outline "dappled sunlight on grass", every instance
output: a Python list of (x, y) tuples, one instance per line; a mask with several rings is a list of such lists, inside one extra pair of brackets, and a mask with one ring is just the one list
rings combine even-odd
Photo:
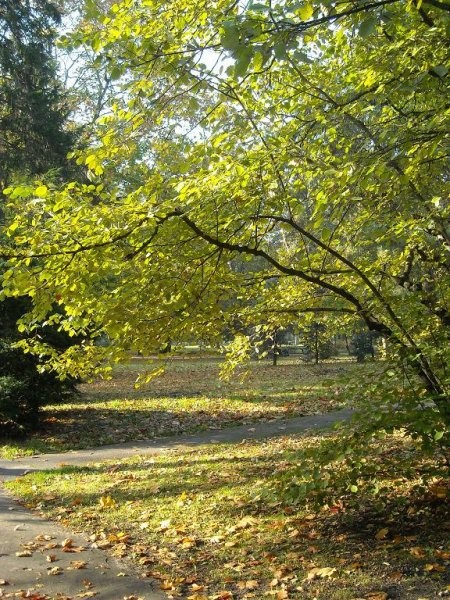
[[(312, 449), (334, 441), (336, 437), (309, 434), (259, 442), (247, 442), (236, 445), (225, 444), (169, 452), (158, 457), (129, 459), (102, 465), (27, 475), (9, 486), (29, 504), (70, 527), (85, 530), (94, 542), (120, 556), (132, 557), (145, 577), (155, 578), (174, 598), (191, 598), (197, 591), (208, 599), (224, 589), (235, 599), (273, 597), (295, 599), (335, 599), (363, 597), (370, 592), (383, 591), (393, 598), (412, 600), (445, 590), (442, 575), (450, 555), (445, 547), (445, 502), (439, 491), (443, 486), (436, 469), (437, 457), (423, 458), (409, 439), (399, 436), (376, 440), (366, 452), (374, 467), (357, 495), (346, 488), (346, 466), (337, 462), (333, 502), (321, 508), (284, 497), (282, 484), (293, 474), (309, 466)], [(369, 490), (376, 479), (381, 491), (376, 496)]]
[[(245, 367), (248, 374), (244, 380), (221, 381), (219, 377), (220, 361), (216, 359), (180, 359), (169, 361), (166, 372), (160, 377), (138, 389), (134, 387), (137, 374), (142, 370), (144, 361), (135, 361), (117, 368), (111, 380), (82, 385), (79, 399), (70, 403), (44, 407), (41, 430), (24, 442), (8, 442), (2, 447), (1, 454), (6, 457), (36, 452), (50, 452), (89, 447), (229, 427), (234, 425), (320, 413), (351, 405), (352, 398), (345, 388), (354, 373), (361, 374), (361, 366), (353, 363), (328, 363), (317, 366), (291, 362), (274, 367), (267, 361), (253, 362)], [(374, 364), (362, 367), (368, 372), (378, 367)]]

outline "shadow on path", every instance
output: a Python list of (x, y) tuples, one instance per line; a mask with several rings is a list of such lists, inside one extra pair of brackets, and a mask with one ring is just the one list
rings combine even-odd
[(98, 448), (78, 450), (62, 453), (43, 454), (9, 460), (0, 460), (0, 479), (6, 480), (14, 478), (27, 472), (48, 470), (65, 466), (79, 466), (101, 461), (116, 460), (133, 456), (157, 454), (175, 448), (187, 448), (205, 444), (238, 443), (244, 440), (260, 439), (298, 433), (312, 429), (321, 429), (349, 419), (354, 412), (350, 409), (343, 409), (322, 414), (292, 418), (283, 421), (279, 420), (227, 428), (219, 431), (207, 431), (192, 435), (184, 436), (178, 436), (103, 446)]
[[(143, 600), (163, 600), (166, 596), (152, 589), (152, 584), (147, 580), (140, 580), (130, 564), (118, 561), (101, 550), (91, 547), (89, 541), (78, 535), (74, 535), (59, 525), (42, 519), (16, 502), (1, 486), (0, 489), (0, 579), (8, 580), (7, 593), (23, 590), (38, 591), (42, 598), (52, 598), (56, 596), (75, 597), (91, 589), (99, 600), (116, 600), (130, 596)], [(120, 459), (140, 455), (160, 454), (173, 448), (188, 448), (206, 444), (237, 443), (252, 439), (260, 439), (324, 428), (350, 418), (352, 411), (345, 409), (324, 414), (235, 427), (219, 431), (209, 431), (194, 435), (125, 443), (88, 450), (75, 451), (62, 454), (45, 454), (10, 460), (0, 460), (0, 481), (9, 481), (28, 472), (44, 471), (65, 466), (80, 466), (96, 462)], [(64, 551), (62, 541), (69, 537), (82, 551), (75, 553)], [(82, 561), (87, 564), (81, 569), (74, 567), (73, 561)], [(57, 568), (56, 575), (49, 576), (50, 570)], [(46, 557), (50, 554), (55, 558), (49, 563)], [(125, 572), (128, 577), (117, 576)]]

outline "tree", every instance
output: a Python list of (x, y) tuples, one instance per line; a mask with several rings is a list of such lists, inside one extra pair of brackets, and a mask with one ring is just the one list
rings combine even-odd
[[(67, 113), (64, 108), (63, 97), (56, 75), (57, 66), (54, 56), (55, 26), (60, 22), (60, 15), (54, 4), (45, 0), (0, 0), (0, 28), (1, 35), (0, 58), (0, 191), (13, 181), (26, 180), (54, 170), (58, 177), (68, 176), (70, 171), (67, 155), (74, 141), (74, 133), (65, 129)], [(0, 301), (0, 429), (16, 434), (23, 431), (25, 427), (36, 426), (39, 407), (46, 403), (62, 398), (73, 390), (73, 384), (68, 378), (64, 384), (52, 373), (40, 374), (38, 370), (42, 362), (39, 358), (14, 349), (12, 344), (22, 337), (17, 331), (16, 320), (30, 308), (29, 296), (25, 294), (18, 298), (7, 298)], [(35, 331), (37, 335), (55, 348), (68, 348), (67, 337), (42, 327)], [(4, 262), (0, 258), (0, 272), (4, 273), (6, 269)], [(0, 202), (0, 218), (3, 213), (4, 194)], [(15, 209), (20, 212), (20, 205)]]
[[(56, 370), (81, 372), (101, 356), (118, 357), (127, 343), (139, 349), (150, 337), (161, 345), (170, 338), (218, 334), (239, 317), (240, 328), (260, 323), (271, 332), (300, 314), (314, 321), (329, 314), (335, 324), (361, 323), (388, 339), (399, 366), (422, 380), (422, 388), (414, 380), (404, 409), (390, 410), (378, 423), (409, 427), (413, 432), (438, 439), (449, 420), (448, 375), (448, 206), (445, 201), (448, 175), (446, 32), (448, 24), (448, 5), (438, 1), (385, 0), (349, 3), (312, 1), (300, 3), (252, 4), (245, 10), (230, 2), (142, 2), (126, 0), (97, 18), (85, 39), (109, 64), (115, 77), (122, 77), (123, 93), (100, 122), (91, 147), (77, 156), (90, 173), (91, 184), (52, 189), (42, 185), (7, 190), (11, 203), (28, 196), (27, 210), (16, 216), (9, 229), (10, 238), (23, 249), (19, 252), (3, 248), (10, 266), (4, 278), (5, 294), (31, 293), (35, 307), (21, 326), (30, 332), (44, 319), (75, 335), (93, 323), (114, 342), (107, 350), (84, 344), (59, 357), (32, 339), (28, 347), (46, 354)], [(232, 269), (232, 261), (236, 256), (261, 262), (258, 270)], [(234, 347), (239, 355), (247, 353), (248, 345), (240, 335)], [(56, 298), (65, 314), (52, 310)], [(38, 233), (29, 235), (30, 222), (34, 222)], [(422, 406), (425, 397), (433, 401), (434, 407)]]
[(28, 174), (33, 176), (45, 173), (51, 168), (64, 170), (68, 165), (67, 154), (73, 143), (73, 135), (64, 128), (68, 113), (64, 111), (60, 86), (56, 77), (56, 63), (54, 55), (55, 25), (60, 21), (60, 15), (55, 5), (47, 0), (0, 0), (1, 47), (0, 55), (0, 187), (5, 188), (13, 174)]

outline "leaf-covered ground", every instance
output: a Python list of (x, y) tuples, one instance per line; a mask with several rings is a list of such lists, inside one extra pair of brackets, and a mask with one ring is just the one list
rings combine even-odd
[[(131, 558), (143, 577), (155, 579), (169, 597), (196, 600), (258, 599), (293, 600), (429, 600), (450, 592), (444, 578), (450, 559), (447, 513), (445, 501), (448, 489), (443, 472), (436, 471), (437, 457), (423, 459), (410, 440), (397, 435), (377, 442), (367, 453), (374, 466), (370, 483), (378, 482), (379, 496), (370, 496), (363, 481), (358, 495), (337, 488), (335, 501), (320, 509), (285, 499), (276, 492), (309, 460), (307, 450), (324, 443), (319, 436), (288, 437), (264, 442), (246, 442), (235, 446), (223, 445), (171, 452), (155, 458), (137, 459), (89, 467), (26, 475), (8, 486), (30, 506), (70, 527), (87, 532), (92, 543), (122, 557)], [(335, 474), (345, 480), (345, 469), (337, 465)]]
[(115, 369), (111, 380), (102, 380), (80, 386), (81, 395), (75, 402), (44, 408), (41, 429), (24, 442), (6, 442), (1, 446), (0, 455), (8, 459), (23, 454), (70, 450), (193, 432), (253, 422), (326, 412), (350, 404), (350, 397), (345, 388), (350, 377), (365, 375), (376, 366), (363, 366), (348, 362), (338, 362), (319, 365), (308, 365), (287, 359), (275, 368), (267, 361), (253, 362), (227, 382), (221, 380), (219, 376), (221, 360), (189, 358), (168, 360), (165, 373), (139, 388), (135, 388), (136, 377), (161, 365), (157, 362), (149, 365), (147, 361), (137, 359)]

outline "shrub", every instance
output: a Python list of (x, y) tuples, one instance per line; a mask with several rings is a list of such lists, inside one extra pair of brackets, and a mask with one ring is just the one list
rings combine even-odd
[(14, 348), (6, 341), (0, 339), (0, 436), (15, 436), (24, 435), (38, 426), (40, 408), (47, 404), (60, 402), (66, 400), (76, 392), (75, 382), (72, 378), (62, 381), (57, 378), (54, 373), (48, 372), (41, 373), (38, 371), (39, 359)]

